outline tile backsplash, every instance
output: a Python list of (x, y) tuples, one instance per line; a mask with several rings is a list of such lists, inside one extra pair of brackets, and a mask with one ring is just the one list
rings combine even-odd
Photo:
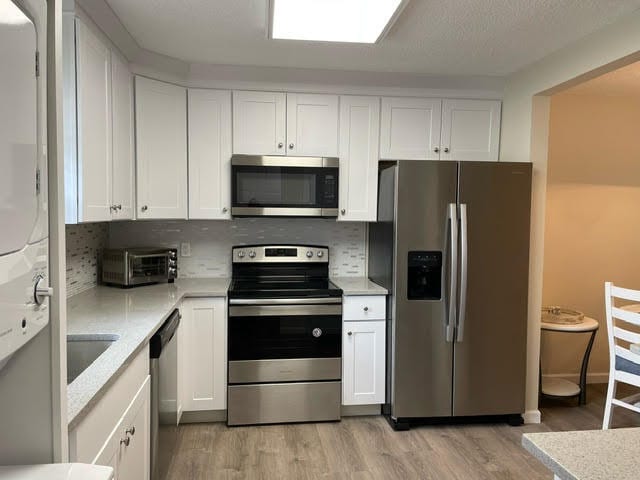
[(104, 223), (66, 225), (66, 278), (67, 296), (72, 296), (95, 286), (98, 279), (98, 252), (108, 244), (108, 225)]
[[(114, 247), (137, 246), (152, 246), (177, 247), (179, 251), (179, 277), (220, 277), (231, 276), (231, 248), (235, 245), (258, 243), (293, 243), (327, 245), (330, 250), (330, 275), (335, 276), (362, 276), (366, 274), (366, 223), (337, 222), (329, 219), (279, 218), (241, 218), (230, 221), (209, 221), (205, 220), (113, 222), (109, 228), (109, 246)], [(188, 258), (180, 256), (180, 246), (181, 242), (190, 242), (191, 254)]]

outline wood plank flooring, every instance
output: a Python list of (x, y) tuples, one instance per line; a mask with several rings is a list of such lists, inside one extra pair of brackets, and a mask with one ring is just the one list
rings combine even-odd
[[(575, 401), (542, 401), (543, 424), (512, 427), (502, 424), (423, 426), (414, 428), (407, 432), (394, 432), (383, 417), (348, 417), (337, 423), (306, 424), (227, 428), (223, 423), (181, 425), (178, 449), (169, 474), (169, 480), (266, 479), (288, 480), (343, 479), (363, 480), (376, 479), (550, 479), (550, 472), (521, 447), (521, 434), (531, 432), (601, 429), (606, 384), (589, 385), (587, 406), (577, 407)], [(614, 416), (614, 427), (640, 426), (640, 416), (618, 408)], [(618, 393), (625, 395), (625, 391), (621, 386)]]

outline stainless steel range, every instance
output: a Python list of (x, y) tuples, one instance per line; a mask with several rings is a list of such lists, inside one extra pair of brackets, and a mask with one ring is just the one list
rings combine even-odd
[(233, 248), (232, 281), (229, 291), (228, 356), (228, 425), (237, 425), (340, 420), (341, 400), (341, 371), (342, 291), (328, 279), (328, 247), (301, 245), (254, 245)]

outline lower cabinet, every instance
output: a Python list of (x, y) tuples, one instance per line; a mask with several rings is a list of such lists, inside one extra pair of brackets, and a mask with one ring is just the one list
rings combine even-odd
[(180, 327), (179, 338), (179, 374), (182, 378), (180, 384), (179, 400), (183, 411), (226, 410), (227, 384), (227, 311), (225, 298), (188, 298), (183, 301), (181, 312), (183, 317)]
[(384, 319), (374, 321), (347, 321), (343, 323), (343, 375), (342, 382), (343, 388), (342, 405), (358, 405), (381, 404), (385, 402), (385, 335), (386, 323)]

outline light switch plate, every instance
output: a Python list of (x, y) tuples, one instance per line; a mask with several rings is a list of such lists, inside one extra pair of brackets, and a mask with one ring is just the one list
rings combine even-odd
[(180, 253), (181, 257), (190, 257), (191, 255), (191, 246), (189, 242), (182, 242), (180, 245)]

